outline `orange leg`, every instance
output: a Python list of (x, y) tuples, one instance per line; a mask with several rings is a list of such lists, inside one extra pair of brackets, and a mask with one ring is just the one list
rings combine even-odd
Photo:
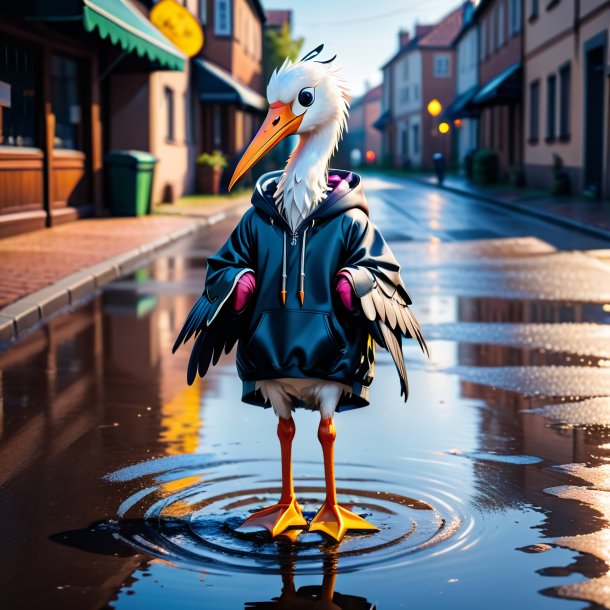
[(309, 531), (319, 531), (327, 534), (339, 542), (348, 530), (373, 531), (379, 531), (376, 527), (352, 512), (340, 506), (337, 502), (334, 466), (334, 443), (336, 436), (336, 431), (332, 418), (321, 420), (318, 431), (318, 437), (323, 449), (326, 489), (326, 500), (310, 524)]
[(295, 426), (293, 418), (285, 419), (280, 417), (277, 430), (281, 447), (282, 469), (282, 491), (280, 499), (277, 504), (263, 509), (251, 515), (238, 529), (256, 527), (266, 528), (274, 537), (292, 527), (306, 528), (308, 525), (296, 500), (293, 483), (291, 454), (292, 444), (295, 434)]

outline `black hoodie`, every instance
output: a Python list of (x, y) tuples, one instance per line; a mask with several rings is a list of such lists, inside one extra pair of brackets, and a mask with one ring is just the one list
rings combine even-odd
[[(215, 306), (207, 324), (212, 324), (240, 277), (249, 270), (256, 276), (256, 290), (248, 307), (239, 320), (237, 368), (243, 383), (243, 401), (268, 407), (257, 388), (256, 381), (280, 378), (312, 378), (339, 382), (352, 387), (352, 394), (342, 396), (337, 410), (368, 405), (369, 386), (373, 378), (374, 349), (363, 314), (346, 312), (335, 290), (337, 275), (341, 269), (349, 270), (357, 297), (369, 292), (377, 276), (398, 288), (410, 304), (400, 278), (400, 267), (376, 227), (368, 219), (368, 208), (359, 175), (341, 170), (331, 170), (331, 174), (337, 174), (344, 180), (309, 215), (294, 232), (277, 209), (273, 196), (281, 171), (265, 174), (258, 180), (252, 199), (253, 207), (247, 211), (227, 241), (215, 255), (209, 258), (205, 294)], [(232, 319), (224, 317), (218, 321), (229, 325)], [(286, 290), (284, 304), (281, 291)], [(304, 296), (302, 304), (300, 290)]]

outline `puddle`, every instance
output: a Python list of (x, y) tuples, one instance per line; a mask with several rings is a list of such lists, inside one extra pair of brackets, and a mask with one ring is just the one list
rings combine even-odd
[[(500, 609), (582, 607), (581, 598), (610, 608), (609, 555), (610, 368), (607, 364), (610, 315), (607, 266), (587, 255), (558, 251), (541, 239), (524, 237), (473, 242), (404, 241), (392, 244), (404, 265), (405, 279), (432, 344), (434, 362), (424, 361), (411, 343), (405, 347), (411, 392), (407, 406), (400, 401), (396, 375), (386, 354), (380, 353), (369, 408), (337, 415), (337, 478), (340, 500), (380, 527), (380, 533), (348, 535), (340, 545), (308, 532), (293, 540), (271, 540), (266, 532), (242, 534), (235, 530), (249, 512), (276, 500), (279, 490), (279, 452), (272, 412), (242, 404), (232, 356), (226, 356), (206, 379), (185, 387), (186, 350), (170, 355), (174, 336), (200, 290), (205, 257), (228, 231), (226, 226), (213, 231), (210, 244), (195, 239), (190, 250), (175, 248), (64, 316), (57, 317), (0, 354), (0, 519), (3, 524), (3, 599), (7, 606), (79, 608), (233, 608), (306, 607), (324, 597), (340, 608), (464, 607), (483, 610), (492, 603)], [(297, 412), (294, 451), (295, 489), (309, 519), (324, 497), (323, 470), (315, 413)], [(424, 197), (415, 201), (398, 232), (415, 235), (422, 215), (446, 203)], [(460, 236), (498, 231), (498, 213), (490, 223), (470, 228), (458, 215), (447, 229)], [(379, 217), (388, 229), (395, 216), (387, 211)]]
[[(337, 561), (336, 571), (374, 570), (403, 565), (467, 545), (475, 528), (474, 516), (466, 514), (454, 496), (431, 481), (420, 481), (417, 488), (411, 487), (418, 478), (405, 479), (397, 473), (359, 465), (337, 464), (338, 501), (378, 526), (381, 531), (373, 535), (351, 533), (338, 545), (319, 534), (293, 532), (295, 540), (273, 540), (266, 531), (243, 533), (236, 530), (250, 513), (278, 500), (282, 482), (268, 476), (278, 470), (276, 461), (219, 461), (201, 456), (184, 456), (184, 460), (156, 460), (133, 467), (130, 480), (145, 486), (121, 503), (116, 520), (109, 525), (115, 536), (139, 551), (153, 555), (177, 565), (224, 574), (228, 572), (259, 571), (282, 573), (285, 553), (291, 554), (295, 562), (295, 574), (314, 574), (323, 570), (326, 554), (331, 548)], [(309, 472), (309, 476), (295, 479), (296, 495), (309, 522), (325, 498), (324, 480), (312, 473), (319, 470), (318, 464), (294, 463), (295, 470)], [(107, 476), (110, 481), (126, 481), (124, 470)], [(166, 470), (158, 471), (162, 462)]]

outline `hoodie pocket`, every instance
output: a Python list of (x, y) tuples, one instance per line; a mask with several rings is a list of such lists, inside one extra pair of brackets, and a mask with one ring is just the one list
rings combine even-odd
[(245, 349), (254, 369), (284, 369), (297, 368), (307, 374), (315, 375), (330, 372), (345, 351), (345, 346), (339, 334), (332, 328), (329, 313), (307, 310), (274, 310), (262, 312), (259, 317)]

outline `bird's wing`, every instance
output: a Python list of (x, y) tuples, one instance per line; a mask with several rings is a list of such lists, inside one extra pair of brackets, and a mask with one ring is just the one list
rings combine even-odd
[[(195, 338), (187, 370), (187, 381), (189, 385), (193, 383), (198, 372), (203, 378), (209, 369), (210, 364), (216, 365), (223, 351), (228, 354), (235, 344), (241, 331), (244, 315), (233, 315), (229, 312), (224, 310), (223, 305), (232, 294), (239, 278), (244, 273), (251, 270), (247, 269), (235, 277), (231, 289), (222, 299), (216, 298), (211, 300), (208, 296), (206, 291), (201, 295), (189, 313), (172, 349), (173, 354), (182, 343), (186, 344), (191, 337)], [(231, 323), (226, 323), (229, 316)]]
[[(410, 300), (403, 285), (396, 286), (381, 276), (375, 276), (367, 270), (374, 278), (370, 289), (364, 292), (355, 288), (355, 292), (359, 299), (362, 311), (366, 319), (369, 332), (375, 341), (390, 353), (393, 359), (400, 378), (401, 388), (401, 394), (406, 402), (408, 395), (408, 387), (407, 374), (402, 351), (402, 337), (411, 337), (417, 340), (424, 354), (429, 357), (429, 351), (418, 321), (409, 307)], [(351, 277), (351, 270), (347, 270)]]

